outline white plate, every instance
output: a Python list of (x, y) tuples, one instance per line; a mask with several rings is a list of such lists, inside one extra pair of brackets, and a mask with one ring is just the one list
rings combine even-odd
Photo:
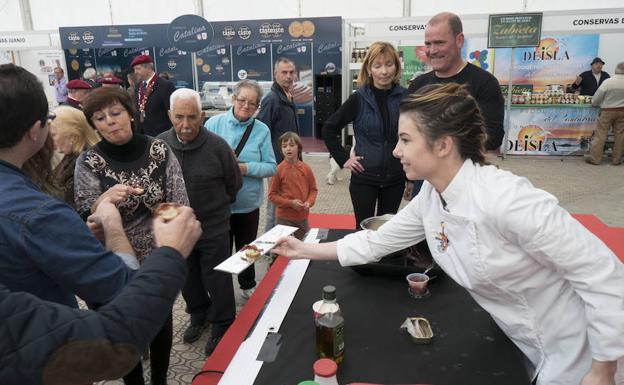
[[(296, 227), (281, 225), (277, 225), (251, 243), (261, 249), (262, 249), (262, 254), (266, 253), (275, 246), (276, 241), (281, 237), (293, 234), (298, 228)], [(213, 269), (234, 274), (238, 274), (250, 266), (254, 262), (249, 262), (245, 257), (245, 251), (238, 251)]]

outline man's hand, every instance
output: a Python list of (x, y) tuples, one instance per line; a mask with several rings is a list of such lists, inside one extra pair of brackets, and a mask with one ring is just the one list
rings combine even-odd
[(116, 253), (124, 253), (130, 255), (136, 255), (125, 234), (121, 216), (115, 205), (112, 203), (110, 198), (107, 197), (100, 201), (95, 212), (87, 218), (87, 225), (97, 239), (104, 243), (106, 248)]
[(202, 233), (200, 222), (196, 218), (193, 211), (190, 207), (184, 206), (180, 208), (180, 214), (172, 220), (166, 222), (157, 215), (153, 221), (153, 230), (155, 242), (157, 247), (167, 246), (175, 249), (182, 254), (185, 258), (189, 256), (195, 245)]
[(582, 77), (581, 76), (577, 76), (574, 83), (578, 86), (579, 85), (580, 85), (582, 81)]
[(108, 229), (117, 229), (123, 231), (122, 220), (118, 210), (109, 198), (103, 198), (99, 203), (95, 212), (88, 217), (86, 224), (98, 240), (103, 242), (105, 239), (105, 227)]

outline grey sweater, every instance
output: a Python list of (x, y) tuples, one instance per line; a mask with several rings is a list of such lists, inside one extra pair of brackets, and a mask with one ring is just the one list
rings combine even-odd
[(173, 128), (159, 135), (158, 138), (166, 142), (173, 151), (178, 160), (182, 170), (190, 204), (202, 225), (203, 233), (202, 238), (208, 238), (229, 231), (230, 205), (235, 201), (236, 195), (242, 184), (242, 177), (236, 160), (233, 151), (225, 140), (202, 127), (198, 135), (192, 142), (184, 143), (179, 141)]

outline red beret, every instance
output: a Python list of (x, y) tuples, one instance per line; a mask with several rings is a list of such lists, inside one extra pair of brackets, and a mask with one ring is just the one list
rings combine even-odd
[(133, 59), (131, 63), (131, 67), (134, 67), (135, 65), (149, 63), (153, 63), (153, 59), (150, 56), (146, 55), (138, 55)]
[(119, 85), (123, 83), (122, 80), (114, 76), (110, 77), (104, 77), (99, 79), (98, 82), (102, 84), (115, 84)]
[(85, 89), (89, 90), (92, 89), (91, 85), (85, 81), (79, 79), (75, 79), (70, 81), (67, 83), (67, 88), (70, 89)]

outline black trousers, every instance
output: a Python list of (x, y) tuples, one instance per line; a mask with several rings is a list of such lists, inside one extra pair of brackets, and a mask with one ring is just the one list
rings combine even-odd
[[(172, 315), (170, 314), (164, 325), (149, 346), (150, 352), (151, 382), (152, 385), (167, 385), (167, 374), (169, 365), (172, 342)], [(138, 363), (127, 375), (122, 378), (126, 385), (144, 385), (145, 383), (143, 376), (143, 368), (140, 359)]]
[(360, 224), (363, 220), (375, 216), (391, 213), (393, 214), (397, 212), (401, 202), (405, 186), (404, 182), (388, 185), (377, 185), (358, 182), (352, 177), (349, 188), (356, 221), (356, 229), (361, 229)]
[[(257, 235), (259, 220), (259, 208), (248, 213), (236, 214), (232, 214), (230, 218), (230, 250), (235, 246), (235, 250), (240, 250), (244, 245), (252, 242), (256, 239)], [(244, 290), (254, 288), (256, 285), (254, 264), (253, 264), (238, 275), (238, 280), (240, 288)]]
[(187, 311), (191, 316), (191, 325), (199, 325), (209, 321), (213, 324), (213, 336), (223, 335), (235, 317), (236, 308), (231, 274), (214, 270), (214, 267), (221, 263), (231, 255), (230, 240), (227, 232), (224, 233), (212, 235), (211, 237), (198, 240), (191, 254), (187, 259), (188, 275), (182, 293), (187, 305)]

